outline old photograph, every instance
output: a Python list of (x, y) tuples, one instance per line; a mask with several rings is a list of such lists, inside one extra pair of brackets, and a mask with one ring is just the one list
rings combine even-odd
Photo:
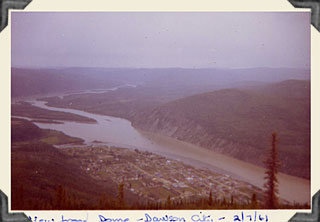
[(310, 13), (306, 12), (12, 12), (11, 19), (11, 210), (98, 210), (229, 209), (310, 209), (311, 202), (310, 187), (311, 152), (310, 147)]

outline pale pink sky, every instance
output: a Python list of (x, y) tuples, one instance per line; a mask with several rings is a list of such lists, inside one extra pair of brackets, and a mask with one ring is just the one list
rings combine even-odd
[(98, 12), (12, 12), (12, 65), (22, 67), (68, 67), (72, 66), (109, 67), (174, 67), (197, 68), (209, 67), (230, 68), (261, 67), (287, 67), (310, 68), (310, 12), (215, 12), (165, 12)]

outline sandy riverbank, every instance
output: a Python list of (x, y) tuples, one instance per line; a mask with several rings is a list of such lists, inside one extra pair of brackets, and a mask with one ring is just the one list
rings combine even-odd
[[(189, 159), (192, 163), (190, 164), (198, 164), (198, 166), (205, 167), (214, 170), (227, 173), (240, 179), (262, 188), (265, 181), (264, 176), (265, 169), (261, 167), (224, 155), (181, 141), (171, 138), (143, 131), (138, 131), (144, 136), (153, 141), (158, 145), (161, 150), (160, 153), (168, 153), (184, 159)], [(311, 199), (310, 192), (310, 181), (302, 178), (296, 177), (281, 173), (278, 174), (279, 188), (279, 196), (282, 198), (291, 202), (310, 203)]]

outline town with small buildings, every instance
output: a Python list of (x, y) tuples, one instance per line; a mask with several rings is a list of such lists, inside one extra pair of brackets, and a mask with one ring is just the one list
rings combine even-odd
[(147, 151), (143, 151), (124, 148), (119, 148), (104, 146), (99, 147), (65, 148), (60, 148), (63, 152), (70, 156), (78, 162), (83, 170), (96, 179), (103, 181), (112, 179), (116, 184), (123, 184), (126, 189), (130, 190), (137, 195), (147, 201), (158, 201), (163, 202), (170, 196), (171, 200), (187, 200), (193, 198), (207, 198), (211, 192), (214, 199), (220, 201), (231, 200), (240, 204), (249, 204), (252, 196), (256, 195), (258, 201), (262, 200), (263, 194), (262, 190), (248, 183), (235, 179), (228, 175), (215, 173), (206, 169), (195, 168), (179, 161), (170, 159)]

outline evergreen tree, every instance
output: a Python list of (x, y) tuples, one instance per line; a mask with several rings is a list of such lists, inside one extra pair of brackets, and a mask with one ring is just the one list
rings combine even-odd
[(124, 202), (124, 184), (122, 183), (120, 183), (118, 189), (118, 203), (120, 208), (124, 208), (125, 203)]
[(268, 209), (273, 209), (277, 208), (278, 203), (278, 199), (277, 195), (278, 191), (278, 181), (276, 175), (278, 171), (278, 169), (280, 165), (278, 158), (277, 148), (276, 143), (277, 145), (277, 137), (276, 133), (272, 133), (272, 144), (267, 160), (265, 161), (266, 167), (266, 173), (265, 171), (266, 177), (265, 175), (266, 182), (264, 185), (265, 189), (266, 187), (265, 194), (265, 207)]
[(250, 206), (252, 209), (256, 209), (258, 207), (257, 196), (256, 198), (256, 193), (253, 193), (251, 198), (251, 202)]
[(166, 209), (170, 209), (172, 206), (171, 199), (170, 195), (169, 195), (166, 201), (165, 206)]
[(227, 203), (226, 199), (223, 195), (223, 199), (221, 205), (225, 207)]
[(55, 205), (56, 209), (65, 209), (66, 203), (66, 192), (63, 186), (61, 185), (59, 185), (56, 190), (56, 203)]
[(208, 205), (211, 206), (212, 206), (213, 202), (212, 191), (210, 190), (208, 201)]
[(234, 198), (232, 194), (231, 196), (230, 205), (233, 206), (234, 202)]

